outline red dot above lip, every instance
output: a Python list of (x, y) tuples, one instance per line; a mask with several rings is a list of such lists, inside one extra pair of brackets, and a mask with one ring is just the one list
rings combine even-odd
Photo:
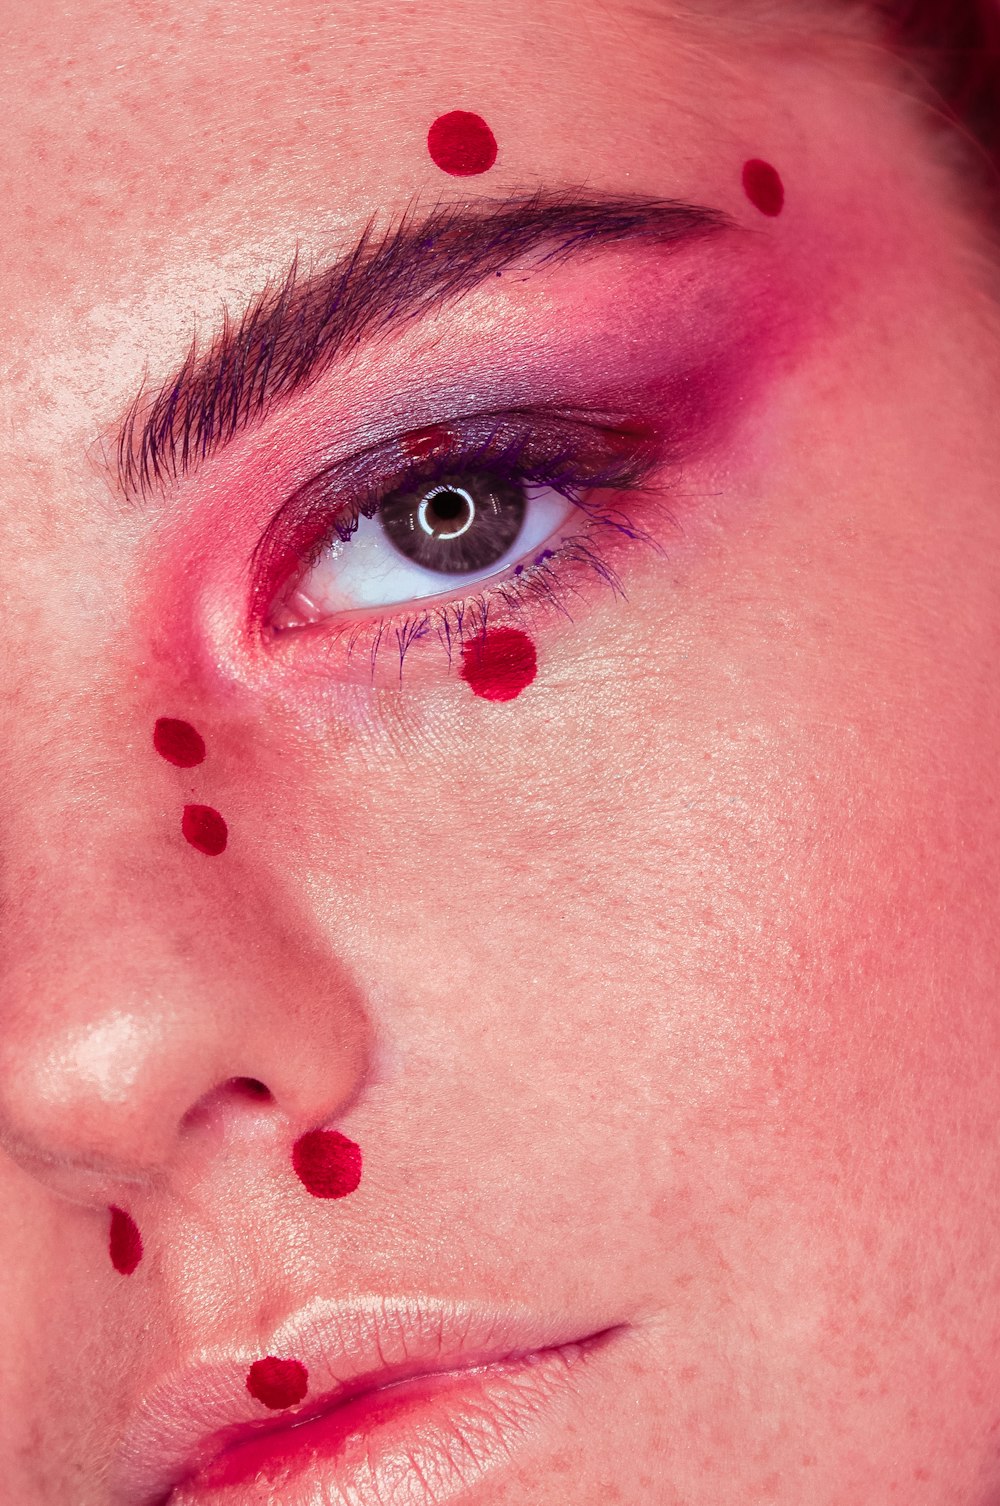
[(776, 169), (770, 164), (758, 159), (754, 159), (745, 163), (743, 170), (743, 183), (748, 199), (760, 212), (769, 217), (778, 217), (782, 212), (785, 201), (785, 191), (782, 179)]
[(362, 1157), (360, 1147), (338, 1131), (318, 1129), (305, 1133), (295, 1142), (292, 1152), (293, 1165), (297, 1175), (309, 1192), (319, 1198), (340, 1198), (354, 1191), (360, 1183), (362, 1171)]
[(268, 1356), (251, 1364), (246, 1380), (246, 1388), (253, 1397), (267, 1407), (274, 1410), (295, 1406), (304, 1399), (308, 1389), (308, 1371), (302, 1363), (294, 1359), (284, 1359)]
[(182, 816), (182, 833), (187, 841), (198, 850), (207, 855), (213, 856), (221, 854), (226, 848), (228, 839), (228, 830), (226, 822), (219, 812), (210, 807), (199, 805), (185, 805)]
[(117, 1271), (124, 1275), (132, 1274), (142, 1259), (143, 1245), (141, 1234), (135, 1221), (127, 1212), (116, 1206), (110, 1207), (109, 1252), (112, 1264)]
[(195, 728), (184, 720), (162, 717), (156, 721), (153, 736), (154, 747), (163, 758), (176, 766), (185, 768), (199, 765), (206, 757), (206, 747), (204, 741)]
[(518, 629), (500, 628), (464, 643), (462, 649), (463, 662), (461, 674), (476, 695), (492, 701), (503, 702), (515, 699), (537, 676), (537, 659), (535, 647), (528, 635)]
[(458, 176), (479, 175), (493, 166), (497, 156), (497, 142), (489, 126), (479, 115), (461, 110), (456, 110), (437, 118), (430, 127), (427, 139), (428, 150), (434, 163), (448, 174)]

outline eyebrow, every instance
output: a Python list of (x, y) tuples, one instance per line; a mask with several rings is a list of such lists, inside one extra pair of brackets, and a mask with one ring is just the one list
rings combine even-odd
[(225, 310), (218, 331), (204, 347), (196, 337), (178, 371), (154, 390), (144, 386), (128, 409), (115, 440), (119, 484), (127, 497), (145, 497), (184, 476), (358, 347), (450, 303), (534, 252), (537, 265), (558, 263), (604, 245), (636, 241), (671, 245), (706, 237), (735, 224), (724, 212), (683, 201), (638, 196), (582, 195), (570, 191), (544, 190), (503, 199), (440, 204), (424, 215), (411, 208), (381, 233), (369, 221), (353, 248), (326, 268), (304, 274), (297, 254), (286, 276), (266, 284), (237, 321)]

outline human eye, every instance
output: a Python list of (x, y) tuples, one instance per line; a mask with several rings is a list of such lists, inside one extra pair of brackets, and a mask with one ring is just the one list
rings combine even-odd
[(649, 426), (619, 413), (538, 408), (501, 413), (481, 413), (403, 433), (383, 444), (322, 468), (290, 497), (270, 524), (255, 557), (255, 599), (264, 602), (263, 625), (273, 641), (305, 631), (338, 639), (348, 657), (373, 665), (388, 646), (397, 652), (400, 667), (417, 644), (441, 643), (448, 655), (490, 621), (517, 622), (545, 605), (561, 605), (581, 566), (614, 586), (618, 581), (606, 555), (612, 542), (641, 536), (625, 505), (628, 494), (642, 491), (658, 462), (661, 448)]

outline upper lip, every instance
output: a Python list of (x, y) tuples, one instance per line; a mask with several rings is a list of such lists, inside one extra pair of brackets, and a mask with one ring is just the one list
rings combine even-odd
[[(112, 1466), (111, 1497), (117, 1506), (155, 1506), (166, 1501), (173, 1488), (205, 1466), (230, 1442), (254, 1428), (278, 1428), (366, 1392), (409, 1377), (470, 1368), (576, 1342), (593, 1336), (565, 1320), (547, 1318), (516, 1305), (491, 1306), (429, 1298), (364, 1295), (347, 1300), (318, 1298), (296, 1311), (256, 1344), (215, 1346), (169, 1374), (142, 1398), (133, 1412)], [(309, 1391), (303, 1404), (287, 1413), (266, 1413), (245, 1389), (249, 1365), (267, 1355), (298, 1359), (309, 1371)]]

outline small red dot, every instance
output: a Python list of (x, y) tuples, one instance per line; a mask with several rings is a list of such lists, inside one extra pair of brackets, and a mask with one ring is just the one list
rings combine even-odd
[(166, 760), (179, 767), (187, 768), (200, 764), (206, 757), (206, 747), (204, 741), (195, 728), (185, 721), (164, 717), (157, 720), (154, 728), (153, 739), (155, 749)]
[(419, 461), (448, 454), (454, 443), (454, 437), (449, 430), (441, 426), (432, 426), (409, 432), (402, 437), (401, 444), (404, 451), (409, 458)]
[(430, 155), (437, 166), (450, 175), (459, 176), (479, 175), (493, 166), (497, 156), (497, 142), (487, 122), (474, 113), (457, 110), (436, 118), (428, 133), (427, 142)]
[(251, 1395), (272, 1410), (288, 1408), (296, 1405), (304, 1399), (308, 1389), (308, 1371), (302, 1363), (294, 1359), (281, 1359), (271, 1355), (253, 1363), (250, 1367), (246, 1380), (246, 1388)]
[(750, 202), (763, 214), (770, 217), (778, 217), (782, 212), (785, 201), (785, 192), (782, 180), (776, 169), (766, 162), (754, 159), (745, 163), (743, 171), (743, 185)]
[(141, 1234), (136, 1223), (128, 1213), (116, 1206), (111, 1206), (110, 1213), (109, 1250), (112, 1264), (117, 1271), (124, 1275), (132, 1274), (142, 1259), (143, 1245)]
[(464, 643), (462, 649), (463, 661), (461, 674), (476, 695), (492, 701), (503, 702), (513, 700), (536, 678), (537, 660), (535, 647), (531, 639), (519, 629), (501, 628)]
[(226, 848), (228, 839), (228, 831), (226, 822), (219, 812), (210, 807), (199, 805), (185, 805), (182, 816), (182, 832), (186, 840), (198, 850), (207, 855), (213, 856), (221, 854)]
[(294, 1144), (292, 1154), (293, 1166), (299, 1178), (310, 1193), (319, 1198), (340, 1198), (354, 1191), (360, 1183), (362, 1170), (362, 1156), (358, 1145), (337, 1131), (320, 1129), (304, 1133)]

